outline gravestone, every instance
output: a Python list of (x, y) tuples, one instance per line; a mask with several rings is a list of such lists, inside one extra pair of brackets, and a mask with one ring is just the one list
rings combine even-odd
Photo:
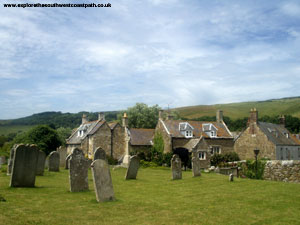
[(36, 171), (36, 175), (43, 176), (45, 167), (46, 156), (45, 152), (38, 150), (38, 157)]
[(16, 144), (11, 148), (10, 153), (10, 157), (8, 161), (7, 174), (7, 175), (11, 175), (13, 162), (14, 158), (15, 150), (17, 146)]
[(69, 162), (71, 155), (70, 153), (65, 159), (65, 169), (69, 169)]
[(138, 171), (140, 161), (138, 157), (138, 156), (134, 155), (136, 156), (131, 156), (129, 162), (129, 163), (126, 174), (125, 178), (126, 180), (131, 179), (136, 179)]
[(60, 157), (58, 152), (56, 151), (52, 151), (49, 156), (49, 171), (55, 172), (59, 172)]
[(108, 163), (104, 160), (100, 159), (96, 159), (91, 165), (93, 178), (95, 192), (96, 194), (96, 198), (98, 202), (101, 202), (114, 200), (114, 193), (111, 176)]
[(180, 179), (182, 179), (181, 161), (181, 160), (177, 154), (174, 154), (171, 160), (172, 177), (173, 180)]
[(88, 171), (89, 165), (88, 161), (84, 156), (84, 155), (81, 149), (75, 148), (72, 152), (71, 156), (69, 160), (69, 170), (70, 190), (72, 192), (77, 192), (84, 191), (88, 190)]
[(229, 174), (229, 180), (230, 182), (234, 181), (234, 176), (231, 172), (231, 174)]
[(192, 160), (192, 167), (193, 177), (201, 176), (200, 161), (201, 160), (197, 157), (193, 157)]
[(60, 158), (60, 167), (65, 167), (66, 160), (65, 160), (67, 156), (67, 148), (62, 146), (60, 146), (57, 150), (58, 154), (59, 152)]
[(0, 165), (6, 164), (6, 160), (5, 156), (0, 156)]
[(35, 183), (36, 171), (37, 162), (38, 158), (38, 149), (35, 147), (30, 146), (21, 144), (21, 145), (16, 146), (15, 152), (14, 155), (11, 178), (10, 183), (10, 187), (34, 187)]
[(99, 148), (96, 149), (94, 153), (94, 160), (100, 159), (107, 160), (106, 157), (106, 153), (104, 149), (103, 151), (103, 149), (99, 147)]

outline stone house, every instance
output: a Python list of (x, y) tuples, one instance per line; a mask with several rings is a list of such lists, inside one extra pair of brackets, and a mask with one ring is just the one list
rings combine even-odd
[(300, 141), (285, 128), (285, 120), (283, 116), (280, 119), (280, 124), (275, 124), (263, 122), (258, 122), (258, 112), (255, 108), (251, 109), (247, 127), (237, 138), (234, 145), (234, 149), (242, 160), (247, 159), (255, 159), (254, 149), (259, 149), (260, 151), (258, 157), (261, 158), (267, 158), (273, 160), (300, 160)]
[(173, 118), (167, 115), (167, 119), (162, 119), (162, 111), (160, 111), (158, 123), (155, 130), (156, 133), (160, 133), (162, 135), (164, 142), (164, 153), (172, 152), (180, 155), (181, 158), (188, 158), (191, 152), (192, 154), (200, 158), (201, 162), (201, 167), (206, 168), (210, 166), (210, 158), (212, 154), (217, 154), (224, 153), (233, 152), (234, 140), (232, 135), (223, 120), (223, 113), (220, 109), (217, 112), (217, 120), (209, 122), (205, 121), (195, 121), (173, 120)]
[(155, 129), (144, 129), (130, 128), (129, 131), (130, 140), (129, 141), (129, 152), (132, 152), (133, 154), (137, 154), (141, 152), (145, 152), (143, 153), (149, 152), (153, 144), (153, 139), (155, 131)]

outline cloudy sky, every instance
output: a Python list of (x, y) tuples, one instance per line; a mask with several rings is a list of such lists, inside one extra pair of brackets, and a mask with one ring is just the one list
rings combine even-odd
[(300, 96), (300, 1), (228, 0), (224, 1), (202, 0), (94, 0), (95, 4), (111, 2), (112, 8), (4, 8), (3, 3), (31, 3), (94, 2), (91, 0), (0, 0), (0, 97), (0, 119), (18, 118), (45, 111), (58, 111), (67, 112), (120, 110), (132, 106), (137, 102), (143, 102), (150, 105), (157, 104), (164, 108), (204, 104), (226, 103), (296, 96)]

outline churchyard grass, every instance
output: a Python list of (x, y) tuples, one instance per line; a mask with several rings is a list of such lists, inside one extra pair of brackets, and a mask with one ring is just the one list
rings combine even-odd
[(207, 174), (203, 172), (201, 177), (192, 177), (192, 171), (183, 171), (181, 180), (171, 180), (171, 173), (170, 168), (142, 168), (138, 171), (137, 180), (124, 180), (126, 170), (122, 168), (111, 171), (112, 178), (116, 200), (112, 202), (98, 203), (95, 196), (91, 173), (89, 170), (89, 191), (76, 193), (70, 193), (69, 188), (69, 171), (60, 167), (60, 172), (51, 172), (45, 171), (44, 176), (36, 177), (36, 188), (9, 188), (9, 177), (4, 172), (0, 172), (0, 194), (6, 201), (0, 201), (0, 224), (113, 224), (299, 224), (300, 218), (300, 184), (258, 180), (240, 179), (235, 178), (233, 183), (228, 181), (228, 176), (213, 173)]

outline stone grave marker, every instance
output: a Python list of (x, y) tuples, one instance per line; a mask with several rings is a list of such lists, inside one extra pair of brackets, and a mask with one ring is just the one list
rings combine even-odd
[(7, 175), (11, 175), (13, 162), (14, 158), (15, 150), (17, 146), (16, 144), (11, 148), (10, 153), (10, 157), (8, 161), (7, 174)]
[(131, 156), (129, 162), (129, 163), (125, 177), (126, 180), (131, 179), (136, 179), (137, 175), (140, 162), (139, 157), (135, 155), (136, 156)]
[(45, 152), (38, 150), (38, 157), (36, 171), (36, 175), (43, 176), (45, 167), (46, 156)]
[(101, 202), (114, 200), (114, 193), (111, 176), (108, 163), (104, 160), (100, 159), (96, 159), (91, 165), (93, 178), (95, 192), (96, 194), (96, 198), (98, 202)]
[(173, 180), (180, 179), (182, 179), (181, 161), (180, 157), (176, 154), (174, 154), (171, 160), (172, 177)]
[(71, 155), (70, 153), (65, 159), (66, 163), (65, 161), (65, 169), (69, 169), (69, 162)]
[(65, 160), (67, 156), (67, 148), (62, 146), (60, 146), (57, 150), (58, 154), (59, 152), (60, 158), (60, 167), (65, 167), (66, 160)]
[(94, 160), (100, 159), (107, 160), (106, 157), (106, 153), (104, 149), (103, 151), (103, 149), (99, 147), (99, 148), (96, 149), (94, 153)]
[(85, 191), (89, 189), (88, 186), (88, 171), (89, 165), (88, 161), (84, 156), (84, 155), (81, 149), (75, 148), (72, 152), (71, 156), (69, 160), (69, 170), (70, 190), (72, 192), (76, 192)]
[(197, 157), (193, 157), (192, 160), (192, 167), (193, 177), (201, 176), (200, 161), (201, 160)]
[(55, 172), (59, 172), (60, 156), (58, 152), (56, 151), (52, 151), (49, 156), (49, 171)]
[(229, 181), (232, 182), (234, 181), (234, 176), (231, 172), (231, 174), (229, 174)]
[(27, 145), (19, 144), (21, 145), (16, 146), (15, 152), (14, 155), (11, 178), (10, 183), (10, 187), (34, 187), (35, 185), (36, 169), (38, 157), (38, 149), (34, 147)]

